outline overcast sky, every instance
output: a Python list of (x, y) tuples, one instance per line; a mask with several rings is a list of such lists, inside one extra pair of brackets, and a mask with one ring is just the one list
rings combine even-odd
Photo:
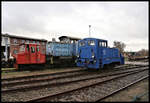
[(82, 38), (89, 37), (89, 29), (88, 25), (91, 25), (91, 37), (94, 37), (108, 40), (108, 44), (111, 48), (113, 45), (113, 41), (119, 41), (124, 42), (126, 45), (125, 51), (137, 51), (143, 48), (148, 50), (149, 41), (148, 37), (149, 37), (148, 27), (149, 25), (148, 6), (148, 2), (2, 2), (2, 33), (8, 33), (14, 35), (22, 36), (52, 40), (52, 37), (57, 38), (64, 35)]

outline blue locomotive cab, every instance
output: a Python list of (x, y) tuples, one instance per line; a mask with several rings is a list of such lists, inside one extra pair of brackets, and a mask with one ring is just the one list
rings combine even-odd
[(81, 67), (92, 68), (97, 69), (102, 68), (105, 66), (103, 65), (112, 64), (124, 64), (124, 60), (123, 56), (122, 56), (117, 48), (109, 48), (107, 45), (107, 40), (92, 38), (86, 38), (84, 39), (79, 41), (78, 45), (77, 62), (77, 66)]
[(78, 48), (77, 59), (77, 66), (91, 68), (93, 68), (93, 65), (96, 69), (97, 68), (99, 67), (99, 63), (97, 59), (98, 59), (97, 56), (97, 40), (93, 38), (85, 38), (87, 39), (80, 40), (78, 44)]

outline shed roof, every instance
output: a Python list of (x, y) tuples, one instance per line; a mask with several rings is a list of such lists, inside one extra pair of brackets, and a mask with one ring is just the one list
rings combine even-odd
[(5, 33), (7, 34), (1, 34), (1, 35), (6, 37), (17, 38), (28, 39), (32, 40), (45, 41), (46, 42), (48, 40), (44, 39), (40, 39), (27, 37), (22, 36), (12, 35)]

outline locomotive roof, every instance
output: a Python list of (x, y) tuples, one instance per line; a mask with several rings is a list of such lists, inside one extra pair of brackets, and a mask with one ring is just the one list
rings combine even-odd
[(70, 43), (61, 42), (55, 41), (49, 41), (46, 43), (54, 43), (65, 44), (72, 44)]
[(95, 40), (106, 41), (107, 43), (107, 40), (95, 38), (85, 38), (82, 40)]
[(60, 40), (64, 38), (67, 38), (71, 40), (81, 40), (81, 38), (74, 37), (68, 36), (60, 36), (59, 39)]

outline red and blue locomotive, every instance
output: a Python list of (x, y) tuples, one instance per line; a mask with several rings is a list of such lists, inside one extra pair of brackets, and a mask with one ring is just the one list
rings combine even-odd
[(77, 66), (82, 67), (91, 68), (100, 69), (98, 68), (102, 68), (105, 66), (103, 65), (114, 64), (124, 64), (124, 58), (121, 54), (117, 48), (109, 48), (107, 45), (107, 40), (98, 39), (94, 38), (86, 38), (82, 40), (79, 40), (78, 44), (79, 44), (78, 48), (77, 61)]

